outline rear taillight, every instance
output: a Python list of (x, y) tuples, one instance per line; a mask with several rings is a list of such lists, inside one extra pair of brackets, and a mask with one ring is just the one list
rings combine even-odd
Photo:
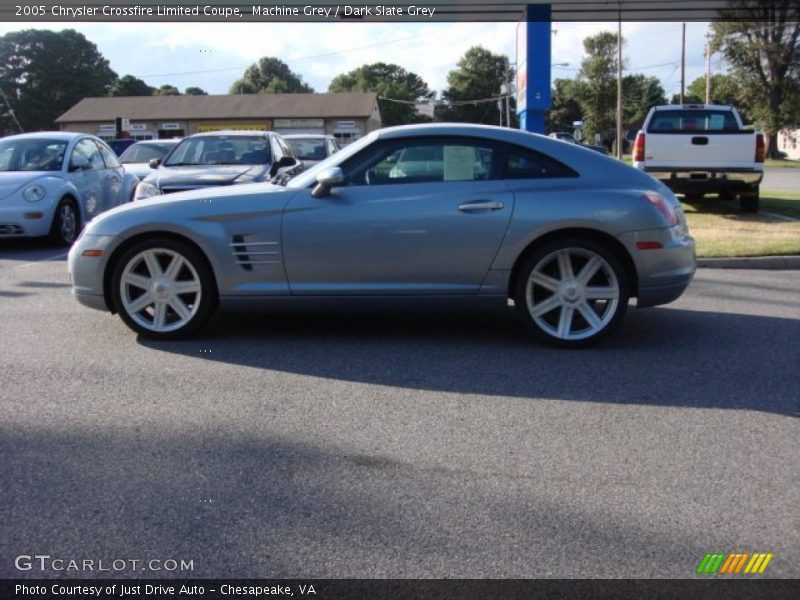
[(663, 216), (669, 226), (675, 226), (680, 224), (680, 222), (676, 208), (672, 205), (661, 195), (655, 192), (648, 192), (644, 194), (644, 198)]
[(638, 162), (643, 162), (645, 159), (645, 132), (639, 132), (636, 137), (633, 148), (633, 161)]
[(766, 151), (764, 135), (761, 133), (757, 133), (756, 136), (755, 163), (763, 163), (765, 160), (765, 155)]

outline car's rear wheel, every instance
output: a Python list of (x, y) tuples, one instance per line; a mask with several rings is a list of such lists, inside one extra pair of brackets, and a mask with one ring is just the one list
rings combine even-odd
[(740, 194), (739, 201), (741, 211), (747, 213), (754, 213), (759, 211), (760, 199), (759, 190), (757, 189), (754, 191), (750, 191)]
[(132, 329), (143, 336), (155, 339), (171, 339), (185, 336), (195, 331), (209, 319), (216, 304), (216, 293), (212, 271), (201, 254), (192, 246), (179, 240), (164, 238), (142, 240), (125, 251), (113, 268), (112, 291), (114, 305), (124, 322)]
[(64, 198), (60, 202), (55, 211), (49, 234), (49, 238), (54, 244), (71, 246), (77, 238), (80, 231), (80, 218), (76, 204), (71, 198)]
[(615, 254), (602, 244), (589, 239), (573, 238), (551, 242), (537, 249), (524, 264), (516, 281), (514, 305), (535, 335), (546, 342), (563, 347), (583, 347), (598, 341), (612, 331), (619, 323), (626, 312), (629, 295), (626, 272)]

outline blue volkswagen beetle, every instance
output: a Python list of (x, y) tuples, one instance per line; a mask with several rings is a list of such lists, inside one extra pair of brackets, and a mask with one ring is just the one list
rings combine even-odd
[(42, 132), (10, 136), (0, 139), (0, 238), (49, 236), (52, 241), (65, 245), (72, 244), (83, 226), (99, 213), (130, 200), (136, 180), (132, 175), (127, 175), (115, 154), (103, 141), (94, 136), (81, 133), (55, 132)]

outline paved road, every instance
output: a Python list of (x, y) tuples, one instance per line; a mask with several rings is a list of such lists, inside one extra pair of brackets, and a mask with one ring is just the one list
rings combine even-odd
[(764, 178), (761, 185), (761, 190), (782, 191), (791, 191), (800, 193), (800, 168), (766, 168)]
[[(193, 560), (191, 576), (342, 577), (688, 577), (707, 551), (775, 552), (767, 576), (800, 577), (798, 518), (800, 272), (701, 271), (685, 297), (669, 307), (631, 312), (619, 336), (599, 349), (566, 352), (535, 345), (506, 315), (223, 315), (198, 339), (171, 344), (140, 341), (114, 317), (80, 307), (70, 299), (64, 263), (53, 248), (0, 246), (0, 457), (0, 577), (15, 577), (14, 556), (39, 553), (62, 559)], [(124, 575), (165, 576), (138, 568)]]

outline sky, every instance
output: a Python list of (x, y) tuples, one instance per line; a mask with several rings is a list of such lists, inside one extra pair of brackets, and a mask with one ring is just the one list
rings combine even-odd
[[(67, 28), (77, 29), (96, 45), (119, 76), (132, 74), (156, 88), (169, 83), (182, 90), (195, 85), (213, 94), (224, 94), (249, 65), (264, 56), (278, 56), (318, 92), (325, 92), (332, 78), (366, 63), (379, 62), (395, 63), (423, 78), (432, 90), (439, 92), (447, 87), (447, 74), (471, 46), (479, 45), (515, 60), (516, 23), (110, 23), (38, 23), (0, 23), (0, 35), (17, 30), (32, 28), (61, 30)], [(630, 72), (660, 77), (668, 97), (680, 90), (680, 23), (641, 23), (623, 22), (624, 54)], [(616, 31), (617, 23), (552, 23), (552, 63), (570, 65), (553, 67), (553, 78), (576, 76), (583, 56), (583, 38), (604, 30)], [(708, 23), (688, 23), (686, 37), (686, 86), (705, 72), (704, 44)], [(724, 67), (719, 55), (714, 55), (711, 68), (717, 72)]]

